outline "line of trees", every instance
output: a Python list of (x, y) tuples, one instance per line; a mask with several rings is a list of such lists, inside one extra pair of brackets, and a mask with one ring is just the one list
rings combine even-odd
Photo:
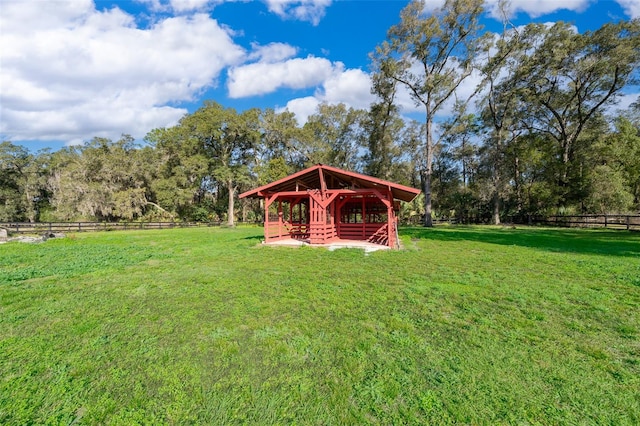
[[(225, 220), (232, 226), (235, 220), (261, 220), (261, 210), (256, 202), (237, 199), (238, 193), (320, 162), (421, 188), (424, 195), (400, 211), (404, 219), (420, 218), (430, 227), (433, 217), (453, 217), (463, 222), (499, 222), (506, 217), (582, 213), (624, 213), (640, 211), (640, 99), (623, 111), (612, 108), (627, 88), (637, 85), (640, 60), (640, 22), (636, 20), (607, 24), (595, 31), (579, 34), (568, 24), (511, 26), (506, 18), (502, 34), (483, 33), (479, 23), (482, 0), (449, 0), (435, 13), (426, 15), (424, 1), (414, 1), (402, 11), (400, 23), (390, 28), (387, 39), (372, 54), (372, 89), (378, 100), (366, 111), (323, 103), (302, 127), (292, 113), (253, 109), (240, 112), (210, 101), (172, 127), (151, 130), (140, 145), (127, 135), (116, 141), (100, 138), (54, 152), (33, 153), (8, 141), (0, 143), (0, 221), (109, 220)], [(408, 94), (424, 113), (424, 121), (404, 119), (397, 99)], [(445, 120), (439, 120), (445, 110), (454, 110)], [(469, 91), (470, 77), (478, 83)]]

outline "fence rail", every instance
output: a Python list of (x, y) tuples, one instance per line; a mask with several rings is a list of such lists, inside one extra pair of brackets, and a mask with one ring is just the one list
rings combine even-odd
[[(23, 222), (0, 222), (0, 228), (6, 229), (9, 233), (20, 234), (35, 234), (98, 231), (133, 230), (142, 230), (220, 226), (221, 222), (91, 222), (39, 222), (35, 223)], [(593, 215), (541, 216), (526, 218), (518, 220), (511, 218), (512, 223), (566, 227), (584, 227), (595, 228), (602, 227), (612, 229), (624, 229), (634, 231), (640, 231), (640, 215), (610, 215)], [(455, 224), (459, 222), (454, 218), (448, 219), (434, 219), (434, 224)], [(405, 225), (418, 225), (423, 222), (415, 223), (409, 220)], [(250, 224), (262, 225), (262, 222), (251, 223)]]
[(33, 234), (54, 233), (75, 232), (98, 231), (131, 230), (140, 230), (203, 227), (220, 226), (220, 222), (116, 222), (112, 223), (104, 222), (39, 222), (35, 223), (23, 222), (0, 222), (0, 228), (5, 228), (8, 232), (18, 234)]
[(531, 217), (531, 224), (537, 224), (567, 227), (582, 227), (597, 228), (601, 227), (613, 229), (622, 229), (640, 231), (640, 215), (568, 215), (540, 217)]

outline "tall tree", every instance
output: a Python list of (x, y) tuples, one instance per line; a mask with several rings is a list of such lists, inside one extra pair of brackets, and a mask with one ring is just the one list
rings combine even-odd
[(624, 213), (640, 208), (640, 128), (633, 125), (628, 118), (621, 116), (615, 119), (615, 131), (608, 133), (601, 132), (597, 142), (592, 145), (592, 157), (593, 161), (589, 169), (589, 181), (590, 189), (586, 201), (587, 206), (591, 211), (599, 213), (616, 212)]
[[(520, 122), (522, 111), (517, 108), (519, 96), (518, 87), (514, 80), (510, 77), (521, 64), (523, 48), (519, 32), (509, 24), (506, 13), (503, 13), (503, 32), (495, 39), (486, 39), (487, 43), (483, 45), (481, 59), (482, 64), (479, 68), (482, 79), (481, 86), (484, 90), (484, 94), (478, 101), (481, 111), (480, 117), (486, 128), (490, 129), (487, 133), (484, 152), (487, 156), (486, 160), (491, 169), (492, 201), (492, 222), (500, 225), (500, 214), (502, 199), (506, 188), (505, 175), (505, 153), (511, 143), (515, 142), (522, 132), (522, 127)], [(501, 3), (503, 11), (506, 4)]]
[(274, 159), (281, 158), (290, 166), (298, 170), (304, 168), (306, 139), (303, 130), (299, 127), (294, 113), (287, 111), (277, 113), (272, 109), (267, 109), (261, 114), (260, 121), (261, 133), (262, 137), (261, 142), (258, 148), (258, 165), (262, 165)]
[(423, 160), (420, 173), (425, 200), (424, 226), (432, 226), (432, 195), (431, 190), (432, 168), (435, 147), (438, 141), (434, 136), (434, 116), (440, 112), (462, 83), (472, 72), (472, 61), (477, 51), (481, 27), (479, 21), (483, 8), (483, 0), (447, 0), (442, 7), (430, 15), (426, 13), (426, 2), (422, 0), (414, 0), (402, 10), (400, 23), (390, 28), (387, 35), (388, 40), (378, 46), (374, 55), (378, 72), (396, 81), (406, 88), (416, 105), (424, 107), (426, 127)]
[(4, 140), (0, 145), (0, 221), (28, 220), (32, 222), (36, 220), (36, 204), (43, 188), (40, 177), (41, 173), (35, 158), (27, 149)]
[(324, 163), (349, 170), (358, 170), (360, 165), (359, 148), (362, 144), (365, 111), (352, 108), (341, 103), (336, 105), (324, 104), (319, 105), (316, 113), (310, 116), (303, 127), (309, 133), (311, 145), (307, 164)]
[(524, 103), (522, 109), (528, 112), (527, 123), (532, 130), (545, 133), (557, 142), (561, 166), (558, 183), (564, 190), (559, 202), (564, 205), (568, 203), (569, 176), (574, 147), (588, 123), (606, 107), (614, 103), (624, 87), (637, 81), (640, 58), (640, 20), (633, 20), (606, 24), (596, 31), (578, 34), (571, 25), (559, 22), (549, 27), (541, 24), (530, 24), (522, 31), (529, 46), (522, 51), (522, 63), (513, 77), (518, 83)]
[(398, 106), (396, 105), (397, 81), (378, 73), (372, 75), (372, 93), (378, 97), (378, 102), (373, 103), (364, 122), (364, 132), (366, 139), (366, 147), (368, 151), (364, 158), (364, 172), (369, 175), (387, 180), (393, 180), (394, 163), (396, 163), (400, 154), (400, 149), (398, 143), (402, 131), (404, 127), (404, 122), (400, 116)]
[(80, 147), (75, 147), (60, 151), (52, 158), (49, 182), (52, 193), (52, 202), (60, 219), (74, 219), (78, 217), (105, 220), (133, 219), (143, 215), (147, 203), (145, 195), (148, 183), (140, 171), (144, 169), (139, 162), (144, 161), (138, 154), (138, 150), (131, 135), (123, 135), (121, 139), (115, 142), (105, 138), (95, 138)]
[(254, 151), (260, 139), (259, 110), (253, 109), (247, 110), (239, 114), (232, 108), (224, 108), (218, 103), (207, 101), (203, 106), (192, 114), (185, 116), (179, 123), (181, 137), (190, 140), (195, 141), (197, 145), (203, 148), (203, 152), (210, 161), (211, 173), (210, 178), (222, 183), (227, 195), (227, 224), (232, 227), (235, 223), (235, 210), (234, 203), (238, 186), (242, 182), (250, 179), (249, 164), (255, 157)]
[(162, 212), (167, 212), (171, 218), (177, 215), (184, 219), (201, 219), (195, 214), (198, 207), (206, 197), (209, 189), (210, 161), (205, 154), (202, 144), (196, 139), (185, 137), (179, 126), (175, 127), (154, 129), (145, 136), (145, 140), (153, 149), (148, 158), (156, 165), (149, 188), (154, 207)]

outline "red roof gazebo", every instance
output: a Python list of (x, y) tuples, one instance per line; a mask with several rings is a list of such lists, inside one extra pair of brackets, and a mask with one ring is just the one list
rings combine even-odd
[(419, 190), (369, 176), (321, 164), (318, 164), (284, 178), (241, 194), (240, 198), (264, 198), (265, 217), (264, 226), (265, 243), (288, 239), (293, 239), (305, 241), (310, 244), (326, 244), (341, 240), (365, 241), (394, 248), (398, 246), (396, 213), (399, 209), (399, 202), (394, 200), (411, 201), (421, 192)]

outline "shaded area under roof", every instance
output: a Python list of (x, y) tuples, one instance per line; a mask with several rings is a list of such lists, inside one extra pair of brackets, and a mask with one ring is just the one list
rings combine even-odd
[[(277, 192), (294, 191), (304, 191), (314, 189), (377, 189), (390, 190), (394, 198), (407, 202), (411, 201), (419, 194), (420, 190), (362, 174), (349, 171), (321, 164), (313, 166), (271, 183), (240, 194), (240, 198), (261, 198)], [(325, 188), (321, 188), (322, 184), (324, 178)]]

